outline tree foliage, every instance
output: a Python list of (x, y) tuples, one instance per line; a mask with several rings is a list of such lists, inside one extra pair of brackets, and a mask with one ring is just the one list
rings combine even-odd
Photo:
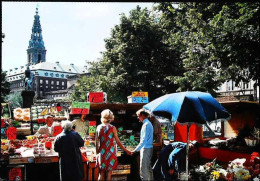
[[(130, 11), (130, 15), (128, 17), (124, 14), (121, 15), (120, 24), (115, 26), (112, 30), (110, 38), (105, 39), (105, 45), (106, 49), (101, 60), (97, 63), (92, 63), (91, 74), (94, 82), (91, 83), (90, 77), (88, 79), (93, 87), (83, 86), (87, 90), (94, 89), (103, 91), (107, 93), (109, 101), (120, 102), (127, 102), (127, 96), (131, 95), (132, 91), (145, 91), (149, 92), (149, 98), (153, 99), (166, 93), (175, 92), (177, 88), (173, 83), (166, 79), (167, 76), (179, 75), (180, 65), (180, 56), (178, 51), (176, 51), (169, 46), (168, 37), (165, 31), (161, 28), (161, 24), (156, 20), (156, 16), (146, 9), (141, 9), (138, 5), (134, 10)], [(81, 85), (83, 78), (78, 82)]]
[(92, 91), (102, 91), (107, 92), (109, 102), (126, 102), (126, 98), (133, 91), (145, 91), (149, 92), (149, 99), (151, 100), (165, 94), (180, 91), (195, 90), (209, 92), (214, 95), (219, 86), (227, 80), (234, 80), (237, 84), (241, 81), (247, 82), (251, 79), (259, 81), (259, 53), (258, 49), (259, 45), (259, 2), (245, 2), (229, 3), (225, 2), (207, 3), (184, 2), (173, 4), (178, 4), (177, 8), (170, 2), (158, 3), (153, 10), (142, 9), (138, 6), (134, 9), (130, 11), (129, 16), (121, 13), (120, 23), (111, 30), (111, 36), (105, 40), (106, 51), (102, 52), (102, 57), (100, 61), (91, 63), (90, 73), (91, 77), (83, 77), (79, 80), (77, 85), (73, 94), (74, 99), (86, 100), (86, 93)]
[(15, 92), (7, 95), (5, 99), (6, 101), (6, 102), (10, 103), (10, 105), (11, 109), (18, 108), (18, 107), (22, 107), (23, 102), (21, 94), (21, 91), (17, 91), (19, 92)]
[(6, 79), (6, 72), (5, 72), (1, 70), (1, 102), (5, 102), (4, 101), (5, 96), (9, 94), (10, 90), (10, 84)]
[[(168, 5), (168, 12), (171, 11), (173, 17), (168, 16), (174, 25), (179, 27), (180, 31), (172, 33), (172, 39), (181, 44), (181, 47), (184, 47), (182, 57), (183, 65), (186, 70), (182, 76), (177, 76), (167, 77), (172, 81), (179, 85), (179, 91), (194, 90), (206, 91), (213, 94), (223, 82), (230, 79), (236, 81), (237, 85), (240, 81), (259, 80), (258, 74), (259, 60), (259, 53), (256, 47), (259, 47), (259, 16), (259, 3), (180, 3), (179, 9), (175, 9)], [(167, 12), (166, 6), (158, 5), (161, 11)]]

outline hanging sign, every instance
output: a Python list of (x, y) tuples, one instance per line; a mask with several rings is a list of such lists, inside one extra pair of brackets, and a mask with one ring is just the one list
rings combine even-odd
[(140, 92), (134, 91), (136, 92), (132, 92), (132, 97), (148, 97), (148, 92)]
[(96, 131), (96, 121), (89, 121), (89, 133), (95, 133)]
[(15, 140), (17, 135), (17, 128), (13, 127), (9, 127), (6, 131), (7, 132), (5, 132), (8, 139), (11, 140)]
[(103, 92), (91, 92), (89, 93), (88, 102), (95, 103), (103, 103), (104, 101), (104, 96)]
[(132, 97), (132, 103), (148, 103), (149, 102), (148, 97)]
[(53, 136), (56, 136), (62, 132), (62, 127), (60, 126), (54, 126), (53, 129)]
[(23, 180), (22, 177), (22, 172), (21, 168), (15, 167), (13, 168), (9, 171), (9, 180), (12, 181), (16, 181), (17, 180), (22, 181)]
[(89, 112), (90, 107), (90, 103), (88, 102), (72, 102), (72, 114), (88, 114)]

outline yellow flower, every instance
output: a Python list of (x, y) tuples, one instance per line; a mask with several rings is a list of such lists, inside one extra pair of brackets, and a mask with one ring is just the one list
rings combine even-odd
[(218, 171), (214, 171), (210, 173), (213, 175), (213, 179), (218, 179), (220, 177), (220, 173)]

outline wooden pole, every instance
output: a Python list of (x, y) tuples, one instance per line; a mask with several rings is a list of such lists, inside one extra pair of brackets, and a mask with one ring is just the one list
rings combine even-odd
[(186, 174), (187, 178), (189, 174), (188, 168), (188, 164), (189, 152), (189, 130), (190, 126), (191, 125), (187, 124), (187, 138), (186, 153)]

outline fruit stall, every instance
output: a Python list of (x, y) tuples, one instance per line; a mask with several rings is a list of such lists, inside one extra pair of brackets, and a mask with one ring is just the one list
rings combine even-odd
[[(81, 115), (72, 111), (73, 105), (70, 109), (70, 113), (68, 113), (70, 107), (66, 106), (62, 107), (61, 111), (57, 110), (56, 104), (46, 105), (46, 103), (33, 104), (31, 108), (17, 108), (13, 110), (13, 116), (5, 114), (6, 117), (2, 119), (1, 138), (1, 169), (5, 170), (1, 174), (1, 178), (9, 178), (9, 180), (19, 177), (22, 180), (43, 180), (50, 179), (50, 177), (58, 179), (59, 177), (58, 162), (58, 155), (53, 148), (53, 144), (55, 137), (39, 136), (34, 135), (34, 134), (40, 126), (45, 124), (45, 115), (54, 115), (54, 124), (59, 125), (60, 121), (66, 119), (72, 120)], [(95, 129), (98, 124), (100, 124), (100, 115), (101, 111), (108, 108), (114, 112), (115, 120), (113, 123), (118, 129), (118, 135), (125, 147), (130, 150), (134, 149), (139, 142), (139, 133), (141, 125), (136, 117), (135, 112), (143, 106), (143, 104), (90, 104), (89, 115), (89, 135), (83, 137), (85, 141), (85, 145), (81, 149), (84, 162), (85, 177), (84, 180), (96, 180), (98, 172), (98, 168), (96, 168), (95, 163), (96, 155), (95, 150)], [(119, 164), (118, 169), (113, 171), (112, 176), (113, 180), (119, 180), (126, 179), (132, 174), (139, 174), (132, 171), (130, 156), (126, 155), (121, 149), (117, 148), (117, 153)]]

